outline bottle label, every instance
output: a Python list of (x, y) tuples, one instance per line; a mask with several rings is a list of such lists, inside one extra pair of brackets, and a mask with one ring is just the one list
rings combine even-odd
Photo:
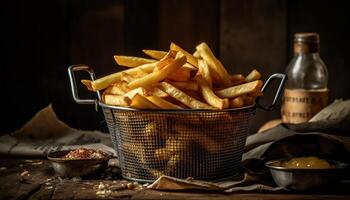
[(307, 90), (299, 89), (285, 89), (284, 91), (283, 102), (281, 111), (282, 117), (282, 121), (285, 123), (300, 123), (309, 121), (310, 119), (322, 109), (327, 106), (328, 102), (328, 89)]

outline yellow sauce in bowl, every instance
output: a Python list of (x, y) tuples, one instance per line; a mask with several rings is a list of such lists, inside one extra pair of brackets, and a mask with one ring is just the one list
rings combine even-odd
[(290, 160), (283, 163), (282, 162), (282, 167), (288, 168), (299, 169), (327, 169), (333, 167), (327, 161), (314, 156), (309, 156), (311, 157), (306, 157), (294, 158)]

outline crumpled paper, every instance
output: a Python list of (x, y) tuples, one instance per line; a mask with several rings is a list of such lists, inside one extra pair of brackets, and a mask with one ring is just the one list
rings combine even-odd
[(272, 192), (286, 190), (275, 185), (268, 170), (264, 165), (266, 161), (274, 159), (289, 158), (310, 155), (347, 162), (350, 162), (350, 100), (347, 101), (337, 100), (319, 113), (309, 122), (295, 125), (289, 124), (283, 124), (263, 132), (248, 136), (242, 161), (246, 170), (243, 177), (239, 180), (228, 180), (214, 183), (197, 180), (183, 180), (166, 176), (162, 176), (147, 188), (159, 190), (201, 190), (226, 192), (253, 191), (265, 191)]
[(98, 131), (92, 131), (80, 130), (72, 128), (60, 120), (58, 118), (51, 105), (49, 105), (40, 111), (21, 128), (8, 135), (4, 135), (0, 137), (0, 155), (16, 156), (23, 157), (45, 157), (47, 153), (52, 151), (67, 150), (82, 147), (105, 150), (115, 154), (109, 135)]

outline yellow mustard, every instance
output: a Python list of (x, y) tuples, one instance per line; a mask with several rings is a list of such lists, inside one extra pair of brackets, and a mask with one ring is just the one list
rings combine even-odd
[(287, 168), (291, 168), (310, 169), (324, 169), (331, 168), (331, 165), (326, 160), (313, 156), (309, 156), (311, 157), (306, 157), (294, 158), (290, 160), (283, 163), (282, 166)]

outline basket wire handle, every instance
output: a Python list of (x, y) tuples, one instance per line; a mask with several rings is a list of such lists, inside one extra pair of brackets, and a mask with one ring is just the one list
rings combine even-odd
[(268, 106), (266, 106), (259, 104), (260, 96), (257, 100), (257, 107), (267, 111), (272, 111), (277, 103), (280, 97), (284, 87), (285, 83), (287, 79), (287, 75), (285, 74), (277, 73), (272, 75), (271, 75), (265, 83), (262, 88), (261, 91), (263, 94), (265, 91), (265, 90), (270, 83), (275, 79), (281, 79), (281, 80), (273, 100), (272, 104)]
[(97, 91), (97, 95), (98, 99), (82, 99), (79, 97), (76, 82), (75, 75), (74, 73), (78, 71), (84, 71), (88, 72), (92, 81), (93, 81), (96, 79), (95, 74), (92, 68), (86, 65), (71, 65), (73, 66), (69, 66), (68, 71), (69, 78), (71, 87), (71, 91), (74, 99), (76, 103), (81, 104), (94, 104), (95, 106), (96, 112), (98, 108), (98, 103), (100, 99), (101, 101), (101, 96), (99, 91)]

